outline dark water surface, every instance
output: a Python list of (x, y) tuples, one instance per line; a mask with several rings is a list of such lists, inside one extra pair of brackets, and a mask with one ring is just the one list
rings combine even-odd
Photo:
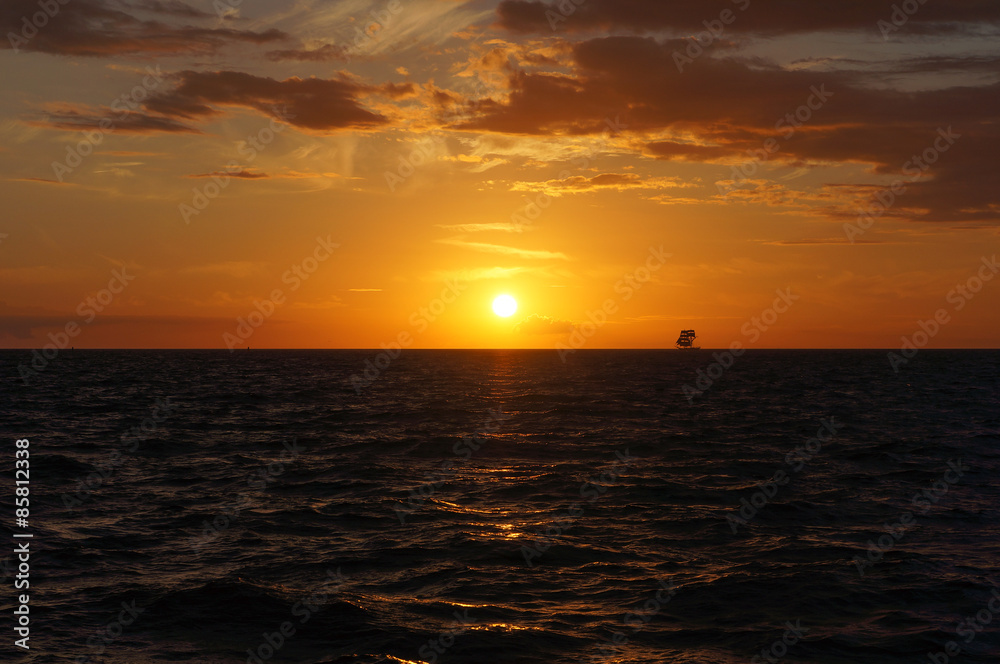
[[(34, 662), (247, 662), (248, 649), (264, 662), (503, 662), (645, 662), (996, 663), (1000, 657), (1000, 581), (1000, 352), (924, 350), (896, 375), (880, 351), (749, 351), (690, 403), (682, 389), (713, 365), (712, 351), (580, 351), (563, 363), (554, 351), (413, 351), (405, 353), (358, 395), (350, 380), (375, 354), (361, 351), (65, 351), (26, 386), (18, 377), (17, 364), (31, 359), (25, 351), (0, 351), (4, 480), (0, 501), (5, 543), (12, 541), (14, 439), (31, 440), (31, 652), (20, 656), (12, 646), (11, 545), (2, 546), (4, 659)], [(939, 655), (951, 640), (959, 655)]]

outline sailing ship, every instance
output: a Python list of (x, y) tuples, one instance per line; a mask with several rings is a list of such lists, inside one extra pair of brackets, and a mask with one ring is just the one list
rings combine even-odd
[(700, 349), (700, 346), (694, 346), (694, 342), (696, 338), (695, 330), (682, 330), (676, 344), (676, 348), (684, 350), (693, 350)]

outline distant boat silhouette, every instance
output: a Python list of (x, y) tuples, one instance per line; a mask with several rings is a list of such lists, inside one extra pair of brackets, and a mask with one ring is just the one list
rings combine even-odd
[(693, 350), (700, 349), (700, 346), (695, 346), (693, 345), (696, 338), (695, 330), (682, 330), (676, 344), (676, 348), (684, 350)]

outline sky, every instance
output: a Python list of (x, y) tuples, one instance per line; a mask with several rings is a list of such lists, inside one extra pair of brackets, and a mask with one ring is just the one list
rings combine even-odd
[[(104, 348), (672, 348), (681, 329), (695, 329), (704, 348), (862, 348), (968, 348), (1000, 346), (1000, 280), (995, 280), (1000, 214), (1000, 5), (994, 0), (843, 0), (835, 5), (777, 0), (566, 0), (562, 2), (429, 0), (191, 0), (5, 0), (0, 7), (0, 311), (0, 347)], [(490, 306), (499, 294), (514, 297), (518, 311), (502, 318)]]

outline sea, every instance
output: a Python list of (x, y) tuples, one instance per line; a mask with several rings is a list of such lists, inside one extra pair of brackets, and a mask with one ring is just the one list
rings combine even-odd
[[(895, 362), (878, 350), (751, 350), (736, 358), (713, 350), (584, 350), (562, 355), (553, 350), (360, 351), (71, 350), (41, 362), (28, 350), (0, 350), (2, 455), (0, 624), (2, 661), (115, 664), (166, 662), (243, 663), (644, 663), (997, 664), (1000, 651), (1000, 351), (924, 350)], [(27, 487), (28, 511), (16, 513), (15, 487)], [(17, 468), (29, 471), (28, 483), (14, 485)]]

